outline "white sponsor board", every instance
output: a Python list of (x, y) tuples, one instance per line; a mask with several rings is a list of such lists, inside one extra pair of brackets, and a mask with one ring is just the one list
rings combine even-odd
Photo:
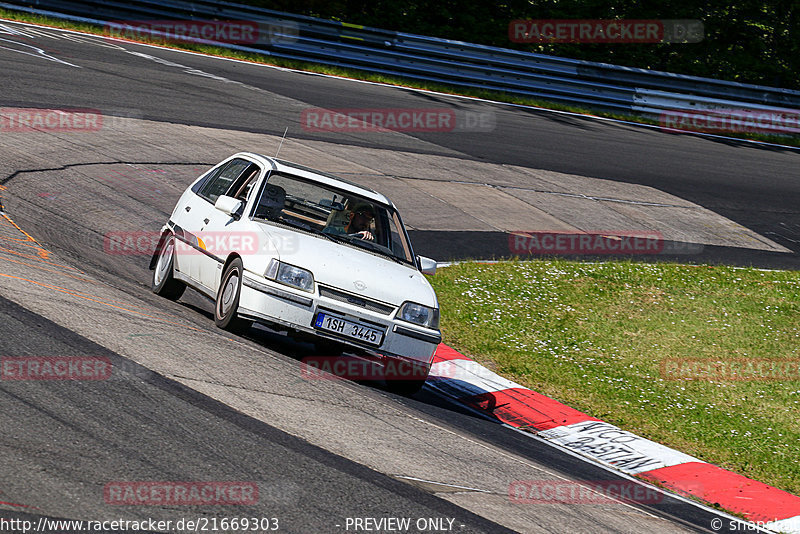
[(669, 466), (690, 462), (700, 462), (701, 460), (646, 439), (602, 421), (585, 421), (540, 432), (538, 436), (544, 438), (630, 474), (635, 474)]

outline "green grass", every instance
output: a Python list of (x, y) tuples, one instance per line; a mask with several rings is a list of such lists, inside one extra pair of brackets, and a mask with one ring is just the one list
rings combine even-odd
[[(159, 39), (137, 39), (137, 41), (182, 50), (187, 50), (219, 57), (223, 57), (316, 73), (419, 89), (513, 104), (577, 113), (598, 117), (618, 119), (642, 124), (659, 125), (658, 121), (646, 117), (593, 110), (587, 108), (539, 99), (527, 98), (502, 92), (461, 87), (372, 73), (367, 70), (361, 70), (272, 57), (259, 54), (235, 51), (226, 48), (185, 42), (166, 41)], [(75, 30), (100, 35), (109, 33), (101, 26), (74, 22), (21, 12), (0, 9), (0, 18)], [(730, 137), (791, 146), (800, 146), (800, 136), (781, 136), (733, 132), (720, 134)]]
[(664, 380), (660, 365), (664, 358), (727, 360), (733, 358), (776, 358), (800, 361), (800, 271), (763, 271), (742, 268), (613, 262), (598, 264), (553, 260), (484, 264), (466, 263), (443, 268), (431, 280), (439, 296), (445, 342), (510, 379), (596, 417), (699, 458), (795, 494), (800, 494), (800, 465), (796, 460), (800, 445), (800, 381)]

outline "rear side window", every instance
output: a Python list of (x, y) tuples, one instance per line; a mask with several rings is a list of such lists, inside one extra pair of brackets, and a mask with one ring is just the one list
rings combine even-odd
[(205, 180), (197, 192), (198, 195), (214, 204), (219, 196), (226, 194), (234, 183), (251, 164), (249, 161), (237, 158), (233, 160), (213, 171)]
[(213, 169), (208, 171), (199, 179), (195, 182), (191, 189), (193, 193), (198, 194), (200, 190), (206, 182), (208, 180), (209, 176), (217, 172), (218, 169)]

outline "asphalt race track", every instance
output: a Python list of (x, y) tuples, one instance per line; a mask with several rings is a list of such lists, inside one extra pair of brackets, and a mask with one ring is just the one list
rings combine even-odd
[[(512, 503), (507, 489), (514, 480), (607, 480), (614, 475), (466, 411), (426, 390), (411, 399), (388, 394), (380, 384), (303, 380), (298, 361), (312, 349), (259, 327), (237, 338), (215, 329), (208, 302), (190, 291), (175, 304), (149, 293), (148, 254), (110, 251), (103, 236), (116, 231), (157, 232), (188, 182), (212, 164), (241, 149), (274, 154), (286, 126), (290, 132), (280, 156), (350, 178), (387, 192), (403, 211), (418, 250), (443, 259), (496, 256), (508, 230), (563, 229), (567, 215), (585, 216), (587, 201), (604, 210), (607, 198), (624, 207), (585, 224), (621, 224), (622, 218), (652, 221), (682, 245), (701, 245), (690, 259), (797, 268), (800, 249), (800, 185), (795, 152), (454, 98), (263, 67), (6, 23), (0, 27), (1, 108), (88, 108), (103, 113), (104, 127), (82, 131), (0, 131), (0, 201), (8, 218), (0, 217), (0, 356), (85, 356), (108, 358), (116, 371), (105, 381), (0, 382), (0, 405), (3, 415), (0, 517), (99, 519), (276, 517), (285, 532), (354, 532), (353, 518), (441, 519), (438, 524), (457, 532), (661, 532), (708, 531), (713, 512), (670, 497), (648, 504), (569, 505)], [(303, 109), (316, 108), (447, 108), (493, 119), (491, 130), (441, 132), (309, 132), (299, 124)], [(107, 485), (127, 481), (249, 481), (258, 487), (258, 502), (246, 505), (118, 505), (103, 497)], [(557, 217), (545, 204), (559, 200)], [(676, 223), (676, 213), (692, 216)]]
[[(48, 505), (36, 507), (44, 512), (60, 507), (64, 517), (103, 517), (106, 500), (80, 499), (93, 494), (95, 484), (103, 487), (111, 481), (149, 480), (258, 481), (258, 501), (247, 509), (247, 517), (277, 518), (282, 532), (325, 532), (346, 517), (380, 516), (456, 518), (463, 532), (505, 531), (500, 527), (420, 490), (321, 449), (167, 380), (69, 331), (2, 299), (0, 305), (4, 335), (3, 352), (24, 355), (57, 354), (75, 356), (89, 354), (108, 357), (115, 369), (125, 369), (108, 380), (73, 382), (3, 384), (4, 436), (29, 438), (3, 444), (5, 458), (15, 458), (14, 466), (3, 473), (4, 495), (34, 493), (33, 499)], [(175, 519), (175, 510), (158, 506), (146, 515), (158, 520)], [(186, 517), (206, 515), (199, 505), (181, 512)], [(48, 333), (32, 338), (31, 327)], [(229, 515), (239, 514), (232, 506)]]
[[(758, 147), (751, 144), (667, 133), (652, 129), (603, 122), (574, 116), (473, 102), (417, 92), (263, 68), (235, 62), (214, 61), (212, 71), (207, 58), (165, 51), (153, 60), (154, 49), (129, 46), (122, 52), (115, 43), (94, 44), (78, 68), (47, 60), (29, 62), (30, 55), (8, 52), (4, 83), (4, 105), (26, 107), (83, 107), (159, 121), (281, 136), (287, 126), (293, 139), (328, 142), (347, 146), (455, 157), (460, 159), (522, 167), (652, 187), (715, 212), (795, 252), (800, 252), (800, 191), (796, 150)], [(298, 126), (302, 111), (309, 108), (428, 108), (446, 106), (459, 112), (488, 113), (495, 127), (490, 131), (431, 132), (384, 135), (372, 133), (310, 132)], [(797, 266), (797, 257), (753, 252), (739, 247), (711, 246), (707, 251), (711, 259), (784, 267)], [(74, 42), (37, 37), (26, 41), (65, 63), (80, 55)], [(458, 246), (475, 237), (469, 234), (441, 253), (449, 257), (459, 257)], [(480, 183), (508, 183), (494, 174), (469, 176)], [(270, 153), (278, 146), (265, 146), (262, 150)]]

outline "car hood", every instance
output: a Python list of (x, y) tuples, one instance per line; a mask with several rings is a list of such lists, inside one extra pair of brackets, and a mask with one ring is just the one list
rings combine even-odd
[(332, 241), (326, 238), (267, 224), (259, 223), (260, 228), (269, 238), (277, 250), (279, 258), (283, 262), (307, 269), (312, 272), (317, 283), (338, 288), (344, 291), (361, 295), (389, 304), (399, 305), (406, 301), (411, 301), (431, 307), (438, 307), (436, 295), (425, 276), (412, 266), (398, 263), (376, 254), (350, 246)]

